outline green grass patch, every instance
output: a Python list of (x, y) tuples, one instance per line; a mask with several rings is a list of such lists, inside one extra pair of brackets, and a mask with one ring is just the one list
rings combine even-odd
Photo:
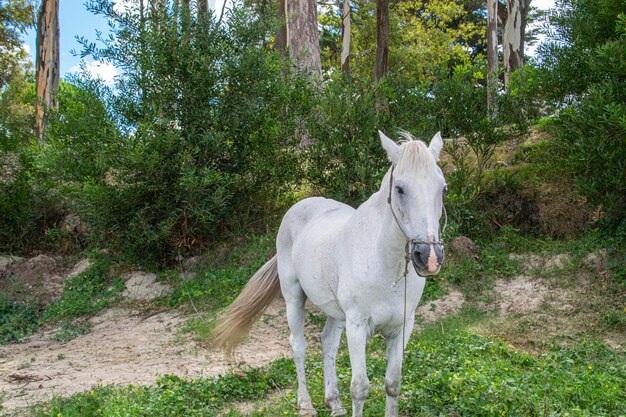
[(15, 341), (27, 336), (39, 325), (39, 319), (41, 312), (37, 306), (16, 302), (10, 299), (4, 291), (0, 295), (0, 345)]
[(69, 320), (88, 314), (94, 314), (111, 305), (124, 288), (124, 281), (119, 277), (115, 277), (110, 274), (111, 260), (106, 254), (96, 252), (90, 255), (92, 263), (86, 271), (66, 281), (64, 290), (60, 298), (49, 305), (42, 317), (42, 321)]
[[(400, 406), (402, 416), (436, 416), (621, 416), (626, 402), (626, 353), (609, 350), (599, 342), (585, 341), (567, 348), (555, 346), (543, 355), (535, 356), (517, 350), (500, 341), (472, 334), (467, 326), (481, 318), (481, 312), (465, 309), (463, 315), (438, 323), (413, 336), (406, 350)], [(368, 371), (371, 389), (364, 416), (383, 416), (385, 403), (384, 378), (386, 364), (384, 339), (375, 336), (368, 346)], [(320, 355), (313, 355), (307, 362), (308, 379), (314, 404), (319, 408), (323, 403), (322, 361)], [(350, 378), (349, 358), (344, 345), (338, 359), (338, 377), (344, 406), (350, 404), (349, 392)], [(290, 392), (263, 412), (252, 415), (298, 415), (294, 411), (296, 393)], [(283, 370), (289, 373), (291, 381), (295, 381), (295, 372), (292, 367), (283, 365)], [(328, 412), (320, 409), (319, 417), (330, 416)]]
[(92, 263), (86, 271), (72, 278), (66, 280), (64, 289), (60, 297), (47, 306), (39, 306), (15, 302), (5, 293), (0, 293), (0, 344), (10, 343), (28, 336), (41, 325), (47, 322), (66, 321), (63, 327), (54, 337), (61, 341), (66, 341), (85, 333), (89, 331), (87, 324), (78, 325), (71, 321), (87, 314), (94, 314), (111, 305), (119, 299), (119, 295), (124, 287), (124, 283), (122, 279), (111, 274), (111, 260), (108, 255), (100, 252), (95, 252), (89, 255)]
[(70, 321), (66, 322), (63, 326), (51, 339), (62, 342), (66, 342), (71, 340), (75, 338), (88, 333), (91, 331), (92, 325), (90, 321), (86, 320), (78, 320), (74, 321)]
[(269, 371), (253, 370), (245, 373), (231, 374), (216, 378), (190, 380), (168, 375), (163, 376), (152, 386), (128, 386), (124, 387), (106, 386), (99, 386), (83, 393), (76, 394), (68, 398), (56, 397), (46, 405), (36, 406), (32, 413), (37, 417), (51, 416), (76, 417), (94, 417), (99, 416), (115, 417), (119, 416), (148, 417), (168, 416), (203, 417), (217, 416), (226, 405), (237, 401), (260, 400), (273, 389), (286, 386), (289, 381), (286, 377), (290, 373), (283, 371), (285, 364), (277, 363)]
[(165, 274), (162, 278), (174, 287), (173, 291), (167, 296), (160, 300), (160, 303), (168, 307), (174, 307), (193, 304), (200, 312), (213, 312), (229, 304), (233, 301), (250, 278), (269, 258), (275, 251), (275, 233), (264, 235), (256, 235), (249, 238), (243, 245), (224, 256), (221, 260), (212, 262), (199, 271), (191, 280), (185, 280), (178, 274)]

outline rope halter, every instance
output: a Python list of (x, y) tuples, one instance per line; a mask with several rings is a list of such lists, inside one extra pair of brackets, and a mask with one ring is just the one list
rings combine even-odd
[[(401, 277), (400, 277), (393, 282), (392, 287), (395, 287), (398, 282), (408, 276), (408, 266), (411, 259), (410, 256), (410, 244), (423, 244), (432, 245), (437, 244), (443, 246), (443, 239), (437, 240), (422, 240), (411, 238), (408, 236), (402, 227), (400, 222), (394, 210), (392, 203), (393, 177), (395, 165), (392, 165), (389, 180), (389, 192), (387, 200), (393, 217), (400, 230), (406, 239), (405, 250), (405, 262), (404, 271)], [(444, 204), (442, 203), (444, 218), (444, 224), (441, 230), (440, 236), (444, 234), (448, 222), (446, 209)]]

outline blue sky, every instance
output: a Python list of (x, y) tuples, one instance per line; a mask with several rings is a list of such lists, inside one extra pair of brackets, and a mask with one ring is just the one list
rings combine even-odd
[[(76, 36), (83, 36), (91, 41), (96, 41), (96, 31), (100, 30), (106, 35), (109, 31), (106, 20), (101, 16), (97, 16), (87, 11), (83, 0), (60, 0), (60, 24), (60, 45), (61, 53), (60, 60), (61, 74), (64, 76), (79, 69), (80, 57), (73, 55), (70, 51), (80, 52), (81, 47), (76, 40)], [(87, 58), (86, 63), (88, 70), (102, 78), (107, 82), (111, 82), (118, 71), (111, 65), (104, 65)], [(33, 61), (35, 53), (35, 29), (31, 29), (24, 40)], [(554, 7), (554, 0), (533, 0), (531, 4), (542, 9)], [(224, 0), (209, 0), (209, 6), (215, 9), (221, 9)], [(116, 4), (123, 8), (123, 3), (133, 3), (137, 0), (117, 0)]]
[[(60, 39), (60, 50), (61, 48), (60, 62), (61, 74), (66, 74), (73, 68), (77, 67), (80, 61), (80, 57), (71, 55), (70, 51), (74, 49), (79, 53), (81, 48), (75, 38), (76, 35), (83, 36), (90, 40), (95, 41), (96, 37), (96, 30), (100, 30), (108, 34), (108, 26), (106, 20), (101, 16), (97, 16), (87, 11), (82, 0), (60, 0), (59, 11)], [(34, 60), (35, 51), (36, 33), (34, 28), (29, 31), (24, 41), (28, 46), (28, 50)]]

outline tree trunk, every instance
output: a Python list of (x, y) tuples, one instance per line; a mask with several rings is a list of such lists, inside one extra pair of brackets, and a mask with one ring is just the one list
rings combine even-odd
[(524, 48), (525, 30), (527, 21), (527, 17), (531, 0), (507, 0), (507, 16), (503, 31), (503, 57), (505, 73), (504, 72), (505, 86), (508, 86), (510, 73), (524, 66)]
[(298, 72), (302, 72), (311, 78), (321, 77), (321, 61), (319, 43), (317, 8), (317, 2), (314, 0), (286, 0), (287, 24), (287, 45), (292, 63)]
[(351, 38), (351, 9), (350, 0), (344, 0), (343, 3), (342, 24), (343, 28), (342, 37), (341, 68), (345, 75), (349, 75), (350, 71), (349, 67)]
[(36, 45), (36, 85), (37, 101), (35, 106), (36, 120), (36, 124), (35, 128), (36, 134), (41, 143), (43, 141), (44, 133), (48, 110), (58, 110), (58, 103), (56, 95), (58, 89), (60, 77), (59, 69), (60, 61), (59, 51), (60, 47), (59, 14), (59, 0), (42, 0), (38, 16), (38, 20)]
[(375, 81), (379, 82), (382, 77), (386, 74), (388, 65), (389, 44), (390, 36), (389, 9), (389, 0), (376, 0), (376, 30), (377, 36), (376, 45), (375, 68)]
[(498, 1), (496, 0), (487, 0), (488, 13), (487, 22), (487, 30), (486, 34), (487, 40), (487, 60), (488, 64), (487, 85), (487, 102), (490, 114), (492, 109), (492, 94), (496, 91), (497, 85), (497, 66), (498, 68), (497, 33)]
[(197, 3), (197, 12), (198, 20), (202, 20), (203, 19), (208, 15), (209, 7), (208, 0), (198, 0)]
[(280, 24), (275, 35), (274, 42), (274, 48), (278, 51), (283, 55), (285, 54), (287, 42), (286, 12), (286, 0), (278, 0), (277, 9), (277, 19)]

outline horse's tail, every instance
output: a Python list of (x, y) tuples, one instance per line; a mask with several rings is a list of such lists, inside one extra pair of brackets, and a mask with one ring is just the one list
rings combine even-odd
[(222, 315), (212, 333), (218, 347), (231, 352), (249, 332), (252, 326), (275, 297), (280, 288), (277, 266), (277, 259), (275, 255), (261, 267), (251, 278), (240, 294)]

